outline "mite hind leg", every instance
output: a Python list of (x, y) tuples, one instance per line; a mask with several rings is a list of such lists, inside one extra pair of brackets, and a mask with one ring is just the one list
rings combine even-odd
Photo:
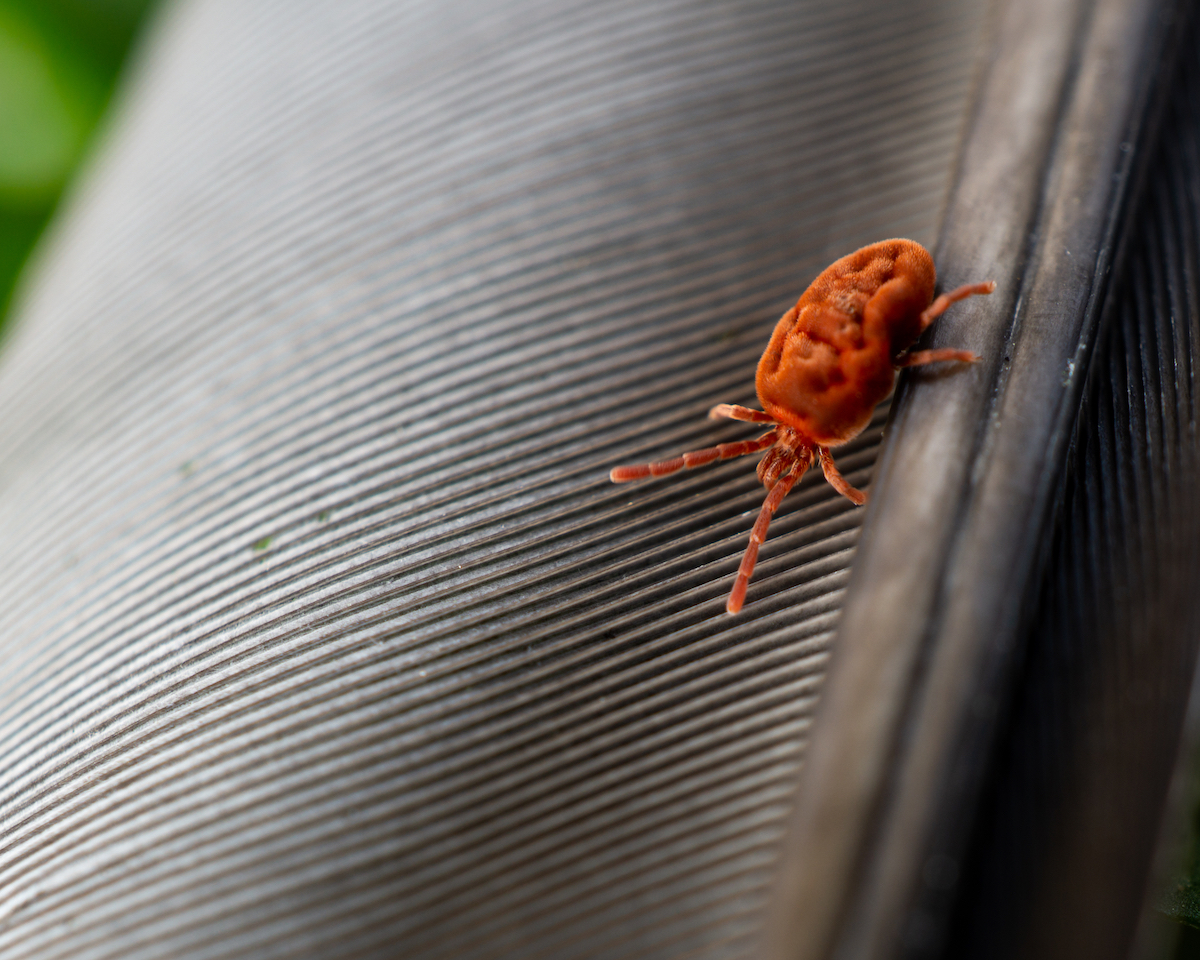
[(967, 363), (975, 363), (981, 359), (978, 355), (966, 350), (947, 348), (915, 351), (900, 357), (894, 362), (894, 366), (898, 368), (917, 366), (946, 361), (955, 361)]
[(952, 304), (974, 295), (984, 295), (992, 293), (995, 289), (996, 285), (994, 281), (986, 281), (981, 283), (967, 284), (939, 296), (920, 314), (920, 330), (924, 330)]
[(747, 422), (775, 423), (775, 419), (769, 414), (739, 405), (722, 403), (714, 406), (708, 411), (708, 417), (712, 419), (727, 418)]
[(829, 448), (822, 446), (819, 450), (820, 462), (826, 479), (836, 491), (844, 496), (856, 505), (862, 505), (867, 500), (867, 493), (854, 488), (841, 474), (834, 461)]

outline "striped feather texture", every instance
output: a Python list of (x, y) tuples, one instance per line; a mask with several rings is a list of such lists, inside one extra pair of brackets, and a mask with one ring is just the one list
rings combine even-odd
[[(814, 475), (797, 488), (773, 528), (745, 615), (731, 620), (721, 606), (762, 494), (746, 461), (638, 486), (611, 486), (607, 468), (746, 435), (746, 427), (703, 419), (713, 401), (750, 402), (754, 365), (775, 320), (824, 264), (863, 243), (898, 234), (932, 243), (966, 103), (983, 4), (699, 0), (400, 4), (379, 0), (191, 1), (170, 8), (150, 40), (103, 147), (44, 247), (0, 368), (0, 947), (3, 957), (747, 957), (828, 652), (861, 516)], [(839, 459), (851, 482), (867, 485), (885, 411)]]

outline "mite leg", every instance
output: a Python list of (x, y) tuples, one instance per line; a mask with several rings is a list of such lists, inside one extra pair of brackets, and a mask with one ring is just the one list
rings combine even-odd
[(954, 349), (932, 349), (912, 352), (897, 359), (894, 364), (898, 368), (915, 366), (946, 361), (956, 361), (968, 363), (978, 362), (981, 358), (970, 351)]
[(692, 468), (704, 465), (719, 459), (725, 459), (742, 456), (760, 451), (774, 445), (778, 433), (774, 429), (756, 439), (731, 443), (720, 444), (714, 447), (688, 452), (672, 459), (640, 465), (620, 466), (613, 468), (610, 472), (610, 480), (615, 483), (666, 475), (685, 468)]
[(738, 405), (724, 404), (718, 404), (710, 409), (707, 416), (711, 419), (726, 418), (748, 422), (775, 423), (774, 418), (767, 413)]
[(944, 293), (935, 299), (920, 315), (920, 330), (924, 330), (952, 304), (974, 295), (983, 295), (992, 293), (996, 285), (993, 280), (980, 283), (963, 285), (948, 293)]
[(765, 499), (758, 518), (751, 532), (750, 538), (726, 606), (727, 613), (731, 615), (737, 614), (743, 606), (749, 582), (755, 568), (760, 545), (765, 541), (770, 521), (784, 498), (807, 469), (808, 462), (800, 460), (792, 470), (777, 481)]
[(757, 469), (757, 476), (769, 492), (784, 473), (792, 469), (795, 463), (795, 451), (777, 445), (768, 451), (764, 457), (760, 460)]
[(850, 485), (840, 473), (828, 448), (822, 446), (819, 451), (821, 465), (826, 479), (836, 491), (844, 496), (856, 505), (862, 505), (867, 500), (867, 493), (859, 490)]

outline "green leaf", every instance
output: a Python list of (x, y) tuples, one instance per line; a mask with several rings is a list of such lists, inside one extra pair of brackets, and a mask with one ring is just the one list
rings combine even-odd
[(47, 206), (57, 196), (78, 159), (106, 96), (103, 81), (64, 57), (28, 19), (8, 5), (0, 4), (0, 204), (27, 209)]

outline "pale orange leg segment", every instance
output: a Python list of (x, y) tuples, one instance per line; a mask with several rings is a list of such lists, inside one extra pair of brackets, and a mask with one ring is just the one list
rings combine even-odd
[(926, 328), (952, 304), (974, 295), (983, 295), (993, 293), (996, 285), (994, 281), (963, 285), (938, 297), (920, 314), (920, 327), (922, 331)]
[(613, 468), (610, 472), (611, 482), (618, 483), (670, 474), (682, 469), (698, 467), (720, 459), (727, 459), (758, 452), (773, 445), (777, 437), (777, 430), (771, 430), (757, 439), (723, 444), (701, 450), (688, 452), (672, 459), (640, 465), (620, 466)]
[(777, 445), (767, 452), (765, 456), (759, 461), (756, 472), (759, 479), (767, 490), (769, 492), (781, 476), (792, 469), (796, 462), (795, 451), (782, 448)]
[(981, 358), (970, 351), (954, 349), (932, 349), (912, 352), (897, 359), (894, 364), (897, 368), (916, 366), (945, 361), (958, 361), (968, 363), (978, 362)]
[(727, 418), (747, 422), (754, 422), (775, 423), (774, 418), (767, 413), (738, 405), (724, 404), (718, 404), (711, 408), (708, 413), (709, 419)]
[(821, 465), (826, 479), (836, 491), (844, 496), (856, 505), (861, 506), (867, 500), (867, 493), (859, 490), (850, 485), (840, 473), (828, 448), (822, 446), (819, 451)]
[(750, 538), (726, 606), (727, 614), (736, 615), (743, 606), (749, 582), (756, 565), (759, 548), (765, 540), (771, 519), (786, 495), (807, 469), (808, 463), (801, 460), (794, 469), (777, 481), (765, 499), (758, 518), (751, 532)]

